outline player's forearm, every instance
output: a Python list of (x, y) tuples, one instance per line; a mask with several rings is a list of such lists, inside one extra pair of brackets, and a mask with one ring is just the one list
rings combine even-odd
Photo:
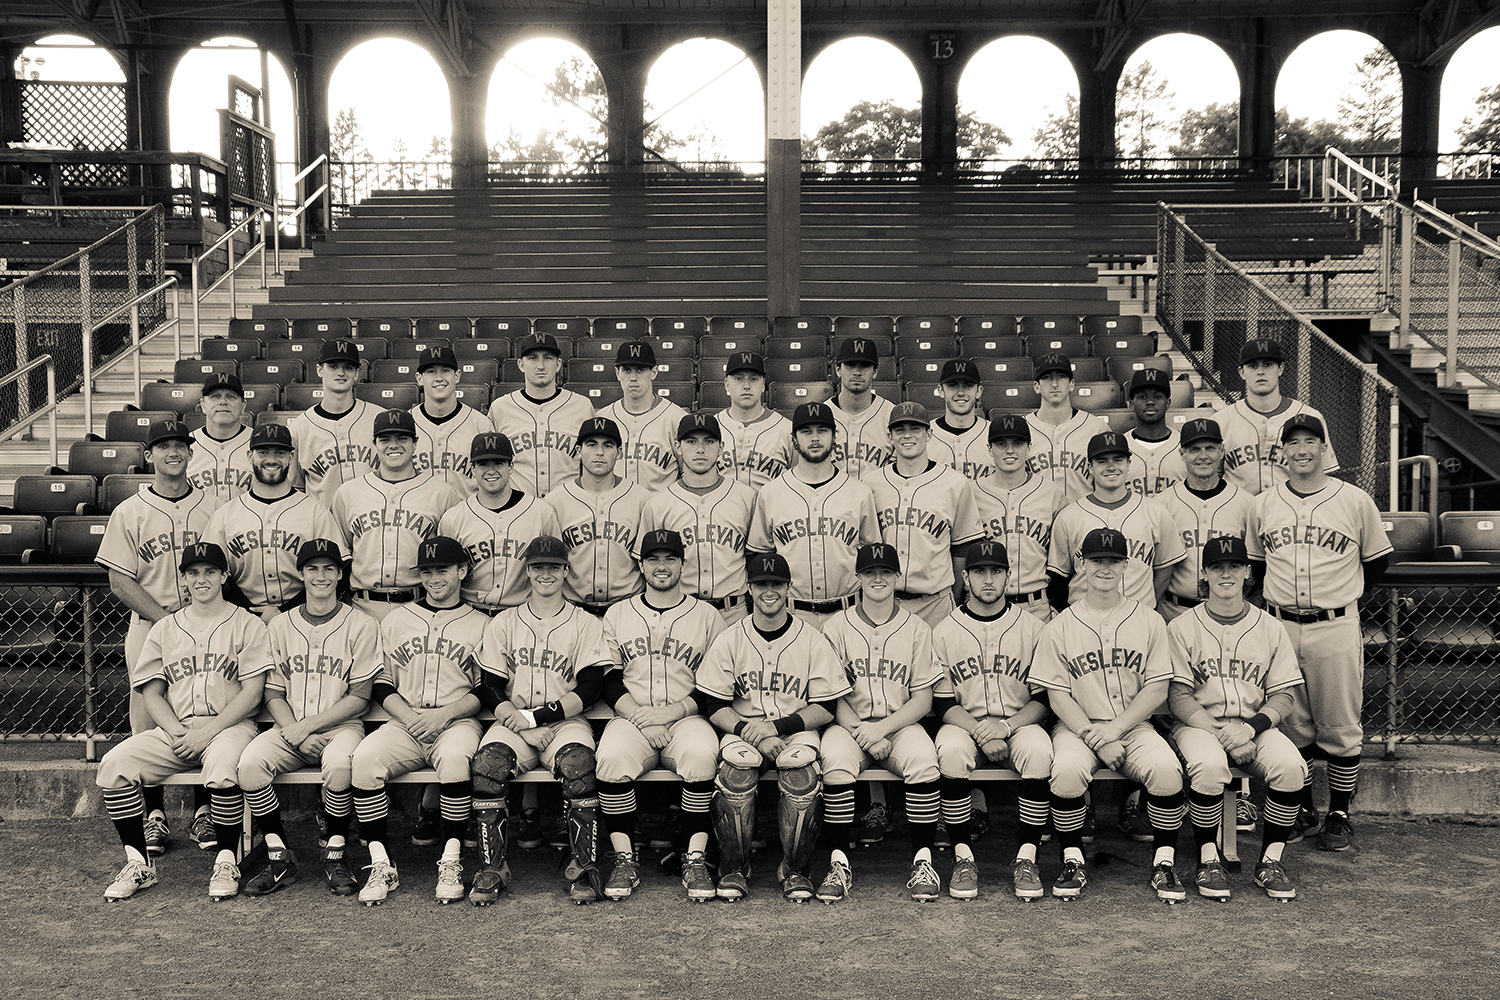
[(1167, 679), (1146, 684), (1142, 688), (1115, 720), (1122, 734), (1145, 722), (1166, 702), (1169, 685)]
[(1092, 724), (1091, 720), (1069, 693), (1052, 689), (1050, 703), (1053, 711), (1068, 729), (1077, 734)]
[(120, 571), (111, 569), (109, 573), (109, 580), (112, 593), (132, 611), (145, 620), (153, 623), (171, 614), (133, 578)]
[(699, 714), (699, 706), (696, 698), (691, 695), (677, 702), (671, 703), (666, 707), (679, 713), (679, 720), (689, 718), (695, 715)]
[(149, 716), (156, 725), (170, 734), (183, 728), (183, 724), (165, 698), (163, 685), (158, 682), (150, 682), (142, 689), (142, 700)]
[(972, 735), (977, 724), (977, 720), (964, 708), (960, 705), (954, 704), (941, 716), (944, 724), (952, 725)]
[(1212, 715), (1205, 710), (1196, 699), (1188, 685), (1173, 681), (1169, 687), (1168, 704), (1172, 713), (1178, 720), (1191, 727), (1216, 732), (1219, 728)]
[(836, 706), (834, 721), (844, 728), (851, 730), (860, 725), (861, 721), (857, 714), (848, 704), (846, 699), (839, 699)]
[(1161, 604), (1175, 570), (1175, 564), (1171, 566), (1154, 568), (1153, 575), (1153, 582), (1156, 605)]
[(798, 710), (797, 714), (803, 721), (806, 730), (811, 731), (819, 730), (834, 721), (834, 714), (820, 704), (809, 704)]
[(932, 703), (932, 692), (930, 688), (912, 692), (907, 701), (898, 709), (883, 720), (883, 726), (888, 736), (899, 731), (907, 726), (920, 723), (931, 711)]
[(481, 706), (479, 696), (471, 691), (447, 706), (443, 706), (443, 710), (450, 721), (474, 716), (478, 714)]
[(296, 724), (297, 720), (289, 704), (280, 692), (266, 696), (265, 706), (276, 725), (283, 729), (288, 728)]
[(325, 711), (316, 714), (305, 721), (310, 724), (314, 732), (321, 732), (338, 726), (363, 716), (368, 709), (368, 698), (350, 692)]
[(1005, 720), (1013, 732), (1027, 725), (1040, 724), (1045, 720), (1049, 710), (1048, 705), (1041, 701), (1033, 699), (1029, 701), (1013, 715)]
[(642, 707), (627, 693), (620, 696), (612, 705), (616, 715), (623, 718), (627, 718)]
[(1292, 709), (1294, 702), (1294, 698), (1291, 690), (1283, 690), (1270, 695), (1256, 714), (1263, 715), (1270, 723), (1269, 729), (1280, 723)]
[(726, 734), (733, 734), (738, 726), (742, 723), (751, 721), (733, 709), (726, 707), (715, 712), (710, 718), (710, 722), (720, 731)]
[(409, 728), (418, 718), (414, 708), (399, 692), (390, 694), (381, 701), (381, 706), (393, 720)]
[(265, 679), (264, 674), (241, 681), (241, 690), (214, 719), (209, 728), (217, 734), (254, 716), (262, 704)]

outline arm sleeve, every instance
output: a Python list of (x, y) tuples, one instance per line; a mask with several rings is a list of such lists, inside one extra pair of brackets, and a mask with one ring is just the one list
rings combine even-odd
[(955, 698), (951, 697), (939, 697), (935, 696), (933, 702), (932, 712), (935, 718), (941, 721), (945, 716), (948, 710), (957, 706), (957, 702)]
[(373, 683), (371, 694), (371, 701), (380, 706), (388, 697), (399, 693), (395, 687), (383, 681), (377, 681)]
[(506, 680), (492, 673), (482, 672), (480, 684), (475, 693), (479, 698), (483, 708), (492, 711), (501, 703), (509, 699), (506, 690)]
[(722, 709), (732, 708), (731, 702), (700, 691), (696, 697), (701, 701), (701, 714), (706, 718), (710, 719)]
[(628, 693), (624, 680), (622, 671), (612, 670), (603, 677), (600, 698), (613, 709), (618, 701)]
[(574, 693), (579, 697), (586, 709), (599, 700), (603, 685), (603, 669), (598, 663), (580, 669), (576, 677)]

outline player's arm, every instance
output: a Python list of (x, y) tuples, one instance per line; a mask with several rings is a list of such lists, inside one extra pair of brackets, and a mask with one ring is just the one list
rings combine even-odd
[(122, 571), (111, 568), (109, 572), (109, 581), (112, 593), (132, 611), (148, 622), (154, 623), (166, 617), (171, 613), (153, 598), (135, 578)]
[(957, 606), (963, 602), (966, 557), (961, 552), (968, 547), (965, 545), (962, 550), (959, 546), (954, 546), (951, 553), (952, 565), (955, 581), (952, 587), (953, 600)]
[(1168, 702), (1172, 714), (1185, 725), (1218, 734), (1220, 727), (1209, 712), (1198, 702), (1190, 685), (1174, 679), (1170, 684)]
[[(364, 715), (368, 708), (373, 683), (372, 679), (350, 686), (344, 696), (331, 707), (298, 722), (294, 717), (291, 726), (277, 718), (284, 737), (295, 745), (299, 745), (311, 735), (328, 731)], [(285, 706), (286, 701), (277, 698)], [(269, 699), (266, 707), (272, 707)], [(287, 706), (288, 716), (291, 709)]]
[(171, 737), (178, 738), (188, 731), (166, 699), (166, 680), (161, 677), (153, 677), (139, 686), (142, 695), (143, 703), (152, 721)]
[[(1169, 691), (1169, 676), (1143, 685), (1136, 695), (1120, 714), (1110, 721), (1091, 725), (1078, 734), (1097, 752), (1099, 746), (1117, 741), (1133, 728), (1146, 722), (1166, 702)], [(1052, 703), (1055, 711), (1057, 706), (1055, 697)]]
[(1092, 725), (1092, 721), (1069, 692), (1056, 689), (1050, 689), (1050, 708), (1070, 731), (1080, 735)]
[(566, 693), (556, 700), (530, 710), (521, 710), (521, 714), (535, 725), (548, 725), (581, 715), (585, 710), (599, 700), (604, 684), (604, 669), (612, 664), (605, 662), (592, 664), (579, 670), (576, 675), (574, 690)]
[(1153, 567), (1153, 585), (1156, 605), (1161, 606), (1169, 584), (1174, 574), (1176, 563), (1171, 565)]
[[(861, 723), (855, 737), (864, 734), (874, 735), (882, 739), (887, 739), (907, 726), (920, 723), (932, 710), (933, 702), (933, 695), (931, 686), (909, 692), (907, 701), (899, 708), (882, 719)], [(842, 698), (839, 703), (842, 707), (844, 703)]]
[(251, 717), (261, 705), (266, 677), (264, 672), (240, 679), (240, 690), (219, 715), (193, 718), (187, 723), (187, 732), (174, 741), (173, 752), (179, 756), (189, 759), (198, 759), (209, 745), (219, 734)]
[[(666, 726), (698, 714), (699, 710), (697, 699), (691, 695), (683, 699), (663, 706), (637, 706), (632, 713), (626, 716), (638, 728), (646, 728), (656, 726)], [(617, 708), (617, 714), (621, 714)]]

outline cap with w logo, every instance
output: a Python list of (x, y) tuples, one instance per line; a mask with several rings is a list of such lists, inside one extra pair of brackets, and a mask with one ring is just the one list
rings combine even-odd
[(677, 435), (679, 441), (693, 434), (701, 432), (711, 435), (713, 439), (723, 441), (721, 427), (715, 416), (701, 413), (692, 413), (684, 416), (679, 423)]
[(618, 445), (623, 445), (623, 439), (618, 426), (613, 420), (601, 417), (594, 417), (585, 421), (581, 426), (576, 439), (580, 445), (589, 438), (604, 438), (612, 441)]
[(325, 538), (316, 538), (304, 542), (298, 551), (296, 567), (299, 571), (315, 559), (324, 558), (331, 559), (336, 566), (340, 564), (342, 558), (338, 543)]
[(655, 552), (666, 551), (680, 558), (684, 556), (684, 545), (680, 534), (676, 530), (658, 529), (645, 534), (641, 543), (640, 552), (642, 559)]
[(763, 356), (755, 352), (745, 351), (732, 354), (726, 363), (726, 376), (741, 371), (748, 371), (765, 376), (765, 362)]
[(184, 549), (179, 566), (179, 571), (185, 571), (194, 564), (207, 563), (221, 570), (228, 570), (227, 558), (222, 548), (215, 543), (199, 541), (189, 545)]
[(1080, 548), (1080, 554), (1083, 558), (1098, 557), (1113, 557), (1123, 559), (1128, 557), (1128, 550), (1125, 536), (1117, 530), (1097, 527), (1086, 534)]
[(462, 544), (454, 538), (439, 535), (425, 540), (420, 544), (416, 564), (417, 568), (433, 568), (454, 565), (467, 565), (469, 561), (468, 555)]
[(656, 363), (652, 346), (647, 343), (639, 341), (631, 341), (620, 344), (615, 362), (616, 366), (633, 365), (645, 367), (654, 367)]
[(775, 553), (754, 556), (750, 561), (748, 571), (748, 582), (791, 582), (790, 568), (785, 558)]
[(872, 340), (857, 337), (841, 342), (837, 357), (837, 363), (858, 362), (877, 364), (879, 359), (877, 344)]

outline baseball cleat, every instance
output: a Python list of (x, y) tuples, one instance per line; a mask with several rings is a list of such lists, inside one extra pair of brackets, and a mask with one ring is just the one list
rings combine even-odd
[(435, 846), (441, 838), (441, 818), (438, 812), (419, 808), (417, 823), (412, 832), (411, 837), (412, 844), (416, 846)]
[(629, 852), (616, 852), (615, 860), (608, 879), (605, 883), (603, 890), (605, 897), (614, 900), (627, 898), (640, 884), (639, 864), (635, 855)]
[(499, 867), (485, 866), (476, 874), (469, 893), (469, 900), (473, 905), (481, 907), (491, 905), (497, 902), (502, 892), (507, 888), (511, 878), (511, 873), (507, 862)]
[(689, 852), (684, 856), (681, 868), (681, 881), (689, 900), (704, 902), (715, 898), (717, 894), (713, 881), (709, 873), (704, 852)]
[(1306, 806), (1302, 806), (1287, 838), (1287, 843), (1297, 843), (1309, 836), (1313, 836), (1322, 832), (1323, 822), (1317, 810)]
[(976, 899), (980, 893), (978, 869), (976, 861), (970, 858), (961, 858), (956, 860), (949, 881), (948, 892), (951, 897), (959, 899)]
[(1052, 896), (1070, 901), (1078, 898), (1087, 882), (1086, 868), (1082, 862), (1069, 859), (1064, 861), (1062, 870), (1052, 887)]
[(1016, 896), (1025, 901), (1029, 902), (1043, 897), (1045, 892), (1038, 867), (1035, 862), (1018, 858), (1013, 864), (1012, 875), (1013, 889)]
[(1318, 840), (1319, 849), (1325, 851), (1347, 851), (1354, 846), (1352, 825), (1346, 813), (1330, 811), (1327, 816)]
[(551, 832), (549, 843), (551, 847), (557, 850), (567, 850), (572, 846), (572, 842), (567, 818), (565, 814), (557, 817), (556, 822)]
[(267, 864), (246, 882), (243, 890), (246, 895), (255, 896), (268, 895), (285, 886), (294, 883), (297, 879), (297, 868), (295, 856), (289, 848), (278, 850), (267, 850)]
[(465, 899), (465, 890), (462, 880), (462, 865), (459, 859), (440, 859), (437, 863), (438, 878), (435, 888), (435, 898), (439, 904), (445, 905)]
[(1262, 861), (1257, 864), (1254, 871), (1254, 883), (1263, 889), (1268, 897), (1283, 902), (1296, 898), (1296, 889), (1279, 860), (1274, 861)]
[(812, 899), (816, 893), (810, 878), (802, 873), (793, 871), (785, 873), (781, 879), (782, 892), (785, 899), (798, 903), (804, 903)]
[(929, 860), (922, 859), (913, 864), (907, 886), (911, 898), (916, 901), (929, 902), (939, 898), (941, 891), (940, 878)]
[(1259, 812), (1248, 792), (1240, 791), (1236, 797), (1236, 829), (1240, 832), (1250, 832), (1254, 830), (1259, 818)]
[(1090, 844), (1094, 842), (1096, 835), (1096, 825), (1093, 807), (1090, 802), (1085, 808), (1084, 822), (1081, 831), (1081, 838), (1083, 843)]
[(1227, 902), (1232, 894), (1228, 874), (1222, 862), (1217, 858), (1209, 862), (1198, 864), (1195, 874), (1195, 881), (1199, 894), (1205, 898), (1216, 899), (1222, 902)]
[(1154, 831), (1146, 817), (1141, 810), (1138, 799), (1132, 799), (1128, 798), (1121, 808), (1120, 819), (1120, 827), (1134, 842), (1149, 843), (1154, 840)]
[(238, 895), (240, 891), (240, 871), (232, 857), (223, 857), (215, 862), (208, 886), (208, 897), (211, 902), (218, 902)]
[(218, 848), (218, 838), (216, 829), (208, 812), (200, 812), (195, 815), (190, 823), (188, 832), (189, 838), (199, 846), (200, 850), (209, 851)]
[(321, 859), (325, 881), (330, 892), (336, 896), (351, 896), (358, 890), (358, 884), (347, 864), (343, 848), (330, 850), (325, 847), (321, 853)]
[(122, 868), (111, 883), (104, 891), (104, 898), (111, 903), (132, 897), (137, 891), (155, 886), (158, 882), (157, 872), (154, 864), (136, 860), (132, 858)]
[(953, 848), (952, 840), (946, 823), (940, 820), (936, 826), (934, 834), (934, 839), (933, 848), (939, 850), (947, 850)]
[(1156, 893), (1157, 897), (1171, 906), (1183, 901), (1186, 897), (1186, 890), (1180, 882), (1176, 874), (1174, 866), (1169, 862), (1164, 861), (1155, 865), (1149, 885)]
[(328, 818), (326, 812), (320, 809), (315, 814), (315, 820), (318, 833), (318, 845), (320, 850), (328, 847)]
[(659, 821), (651, 825), (648, 834), (649, 847), (654, 850), (665, 851), (673, 849), (678, 844), (681, 825), (681, 813), (679, 808), (669, 806), (661, 815)]
[(748, 878), (745, 873), (737, 871), (729, 871), (721, 875), (716, 891), (718, 898), (731, 902), (735, 902), (748, 896)]
[(399, 888), (399, 879), (397, 869), (388, 860), (372, 861), (368, 868), (369, 874), (365, 885), (359, 892), (358, 897), (360, 902), (367, 906), (383, 905), (389, 893)]
[(882, 842), (886, 834), (894, 828), (886, 806), (877, 804), (872, 806), (861, 818), (857, 842), (862, 847), (874, 846)]
[(170, 828), (165, 818), (159, 818), (155, 816), (147, 816), (144, 821), (145, 840), (148, 855), (153, 857), (163, 855), (167, 850), (170, 838)]
[(826, 876), (816, 890), (815, 897), (823, 903), (831, 905), (845, 899), (851, 894), (853, 878), (852, 871), (849, 866), (838, 860), (833, 860)]
[(539, 810), (534, 809), (523, 809), (516, 825), (516, 843), (520, 848), (530, 850), (541, 847), (544, 841)]
[(989, 825), (989, 812), (984, 809), (975, 808), (971, 810), (970, 827), (970, 843), (979, 841), (988, 829)]

